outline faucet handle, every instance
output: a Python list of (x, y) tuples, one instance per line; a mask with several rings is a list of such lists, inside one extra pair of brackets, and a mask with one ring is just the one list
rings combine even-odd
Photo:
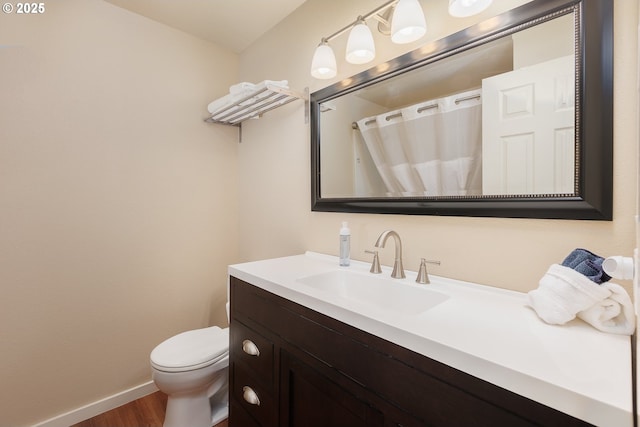
[(381, 267), (379, 261), (378, 251), (375, 251), (365, 250), (365, 253), (372, 254), (374, 255), (372, 265), (370, 271), (371, 273), (378, 274), (382, 273)]
[(417, 283), (424, 284), (430, 284), (430, 282), (427, 271), (426, 264), (427, 263), (439, 265), (442, 263), (440, 261), (426, 260), (425, 258), (421, 258), (421, 261), (416, 280)]

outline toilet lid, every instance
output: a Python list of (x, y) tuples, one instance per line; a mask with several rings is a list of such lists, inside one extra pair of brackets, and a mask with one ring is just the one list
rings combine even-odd
[(229, 333), (228, 328), (222, 329), (216, 326), (206, 328), (188, 331), (176, 335), (166, 340), (153, 349), (150, 356), (152, 366), (164, 371), (183, 371), (201, 368), (209, 365), (224, 357), (228, 354), (229, 342)]

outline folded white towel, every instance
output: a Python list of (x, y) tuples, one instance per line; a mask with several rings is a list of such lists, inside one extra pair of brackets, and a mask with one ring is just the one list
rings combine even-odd
[(553, 264), (539, 282), (538, 289), (528, 292), (528, 298), (529, 304), (536, 312), (541, 319), (550, 324), (563, 324), (575, 318), (578, 312), (584, 311), (607, 298), (612, 294), (611, 290), (592, 281), (582, 274), (568, 267)]
[(612, 293), (609, 297), (595, 304), (591, 307), (578, 313), (577, 316), (584, 321), (604, 332), (626, 335), (632, 335), (635, 329), (635, 319), (634, 308), (630, 298), (625, 289), (619, 285), (611, 282), (607, 282), (599, 286), (605, 287)]
[(214, 113), (226, 105), (230, 104), (232, 101), (232, 95), (228, 94), (224, 96), (215, 100), (210, 103), (209, 103), (207, 108), (209, 112), (209, 113), (213, 114)]
[[(258, 92), (269, 84), (278, 87), (286, 89), (288, 88), (288, 80), (279, 81), (265, 80), (257, 84), (246, 82), (239, 83), (230, 87), (230, 93), (211, 102), (207, 107), (210, 114), (214, 114), (226, 108), (231, 105), (248, 97), (251, 97), (243, 101), (240, 105), (244, 106), (255, 103), (268, 96), (268, 92), (263, 92), (253, 97), (251, 95)], [(234, 111), (237, 107), (225, 112)]]
[(232, 95), (236, 95), (241, 93), (245, 93), (248, 91), (253, 91), (257, 89), (265, 87), (266, 85), (270, 85), (279, 87), (284, 88), (288, 88), (288, 80), (281, 80), (277, 81), (271, 80), (265, 80), (256, 84), (249, 82), (243, 82), (232, 85), (229, 89), (229, 93)]
[(248, 82), (240, 82), (242, 83), (235, 84), (231, 86), (230, 85), (229, 92), (231, 95), (235, 95), (246, 91), (255, 89), (255, 84)]
[(271, 80), (265, 80), (255, 85), (258, 87), (262, 85), (270, 85), (275, 86), (286, 89), (288, 88), (288, 80), (281, 80), (277, 81)]

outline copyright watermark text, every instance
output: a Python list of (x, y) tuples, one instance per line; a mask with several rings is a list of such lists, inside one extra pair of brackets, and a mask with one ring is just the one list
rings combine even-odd
[(11, 13), (20, 14), (41, 14), (45, 13), (46, 9), (45, 3), (42, 2), (38, 3), (32, 2), (34, 3), (13, 3), (7, 2), (2, 4), (2, 11), (6, 14), (13, 14)]

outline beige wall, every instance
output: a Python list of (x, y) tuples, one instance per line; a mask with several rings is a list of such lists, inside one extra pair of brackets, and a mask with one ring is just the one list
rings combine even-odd
[[(634, 231), (637, 116), (635, 96), (637, 48), (637, 1), (616, 2), (614, 222), (600, 222), (349, 214), (310, 212), (309, 128), (304, 122), (303, 102), (291, 103), (243, 126), (243, 143), (237, 144), (237, 130), (200, 121), (207, 103), (239, 80), (289, 79), (292, 88), (316, 90), (330, 83), (313, 80), (309, 75), (310, 58), (319, 40), (377, 5), (368, 0), (310, 0), (240, 56), (97, 0), (60, 0), (48, 3), (44, 16), (0, 15), (0, 151), (0, 402), (0, 427), (29, 425), (150, 380), (148, 354), (155, 344), (182, 330), (223, 323), (227, 263), (314, 251), (338, 254), (337, 235), (341, 220), (348, 220), (353, 232), (353, 257), (360, 260), (382, 230), (393, 227), (403, 236), (406, 268), (415, 270), (420, 256), (443, 261), (432, 273), (525, 291), (533, 289), (549, 264), (560, 261), (574, 247), (586, 247), (604, 255), (632, 253)], [(428, 16), (431, 38), (465, 27), (470, 20), (455, 20), (456, 29)], [(380, 40), (379, 63), (420, 45), (415, 43), (402, 49)], [(367, 68), (343, 63), (337, 80)], [(444, 2), (429, 2), (434, 17), (444, 13)], [(391, 264), (392, 248), (382, 252), (382, 263)], [(342, 56), (346, 35), (339, 39), (335, 50)]]
[[(615, 88), (614, 159), (615, 165), (614, 220), (610, 222), (553, 220), (352, 214), (310, 212), (309, 128), (304, 123), (301, 103), (275, 111), (262, 120), (249, 123), (244, 129), (245, 140), (240, 148), (239, 167), (244, 172), (240, 177), (240, 256), (246, 260), (293, 254), (309, 250), (337, 255), (339, 222), (348, 220), (352, 231), (352, 254), (355, 259), (370, 259), (363, 251), (372, 247), (380, 232), (388, 228), (396, 229), (403, 238), (405, 268), (416, 270), (421, 257), (443, 261), (441, 266), (431, 268), (432, 273), (522, 291), (533, 290), (550, 264), (560, 262), (575, 247), (584, 247), (604, 256), (619, 254), (631, 256), (633, 246), (637, 163), (636, 158), (637, 109), (634, 89), (636, 82), (638, 1), (615, 1)], [(241, 78), (249, 81), (287, 78), (295, 89), (309, 86), (312, 92), (332, 83), (311, 79), (309, 70), (312, 54), (320, 39), (343, 27), (358, 15), (373, 9), (370, 1), (309, 0), (284, 22), (241, 55)], [(446, 2), (423, 2), (423, 6), (440, 10), (426, 10), (430, 38), (451, 32), (453, 28), (445, 28)], [(370, 66), (348, 65), (342, 59), (347, 38), (344, 34), (333, 43), (339, 63), (338, 81)], [(376, 63), (404, 53), (403, 49), (381, 39), (377, 44), (378, 56)], [(393, 262), (393, 248), (381, 252), (381, 261), (388, 266)], [(494, 2), (493, 10), (482, 14), (477, 19), (483, 19), (508, 2)], [(468, 24), (467, 19), (454, 22), (460, 27)]]
[(237, 259), (237, 129), (203, 123), (207, 103), (226, 92), (238, 77), (238, 56), (205, 42), (97, 0), (49, 0), (43, 16), (0, 15), (0, 247), (0, 427), (29, 425), (150, 381), (149, 352), (158, 343), (179, 331), (216, 324), (226, 325), (226, 266)]

